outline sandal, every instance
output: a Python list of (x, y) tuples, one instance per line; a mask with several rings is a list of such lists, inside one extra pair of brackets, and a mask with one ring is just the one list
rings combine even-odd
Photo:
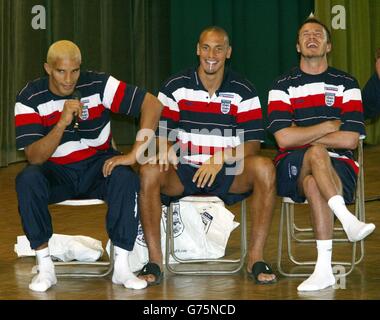
[(148, 281), (146, 280), (148, 284), (148, 286), (159, 285), (161, 282), (163, 277), (163, 273), (160, 268), (157, 264), (152, 262), (148, 262), (137, 275), (138, 277), (140, 276), (153, 275), (155, 279), (154, 281)]
[(268, 264), (263, 261), (259, 261), (255, 263), (254, 263), (251, 270), (252, 270), (250, 274), (249, 272), (250, 277), (251, 277), (255, 280), (256, 284), (273, 284), (277, 282), (277, 278), (275, 277), (274, 279), (270, 280), (265, 280), (263, 281), (258, 279), (259, 274), (263, 273), (266, 274), (274, 274), (273, 270), (272, 269)]

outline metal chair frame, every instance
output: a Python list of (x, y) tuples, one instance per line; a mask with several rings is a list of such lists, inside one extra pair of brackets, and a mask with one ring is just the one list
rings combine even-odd
[[(300, 261), (295, 258), (292, 249), (292, 242), (303, 243), (315, 243), (316, 239), (310, 239), (310, 233), (313, 234), (313, 228), (300, 228), (295, 224), (294, 213), (294, 209), (295, 203), (289, 198), (284, 197), (282, 200), (281, 209), (279, 232), (278, 248), (277, 265), (279, 273), (288, 277), (307, 277), (312, 273), (293, 273), (284, 271), (282, 264), (283, 232), (285, 217), (286, 219), (286, 223), (287, 257), (289, 261), (298, 266), (312, 266), (316, 264), (316, 261)], [(365, 222), (364, 183), (363, 150), (363, 142), (360, 138), (357, 150), (357, 155), (359, 166), (359, 172), (355, 197), (355, 214), (358, 219)], [(350, 267), (348, 271), (338, 274), (337, 276), (342, 277), (346, 276), (352, 272), (355, 266), (361, 262), (364, 257), (364, 239), (360, 241), (360, 254), (357, 258), (356, 246), (356, 242), (352, 242), (352, 252), (351, 261), (332, 261), (332, 265), (341, 265)], [(333, 243), (346, 243), (351, 242), (346, 238), (339, 237), (337, 238), (333, 238)], [(334, 234), (344, 231), (342, 227), (334, 227)], [(309, 235), (309, 238), (305, 239), (300, 239), (299, 234)], [(307, 204), (306, 200), (303, 204)]]
[[(104, 277), (108, 275), (112, 272), (114, 265), (114, 249), (111, 241), (109, 261), (104, 261), (86, 262), (78, 261), (60, 262), (54, 261), (54, 265), (61, 269), (65, 269), (66, 267), (81, 266), (90, 266), (92, 270), (95, 267), (103, 267), (104, 271), (93, 271), (71, 272), (61, 271), (56, 273), (56, 277), (81, 278), (99, 278)], [(55, 204), (57, 205), (70, 206), (84, 206), (99, 205), (104, 204), (104, 201), (99, 199), (72, 199), (61, 202)]]
[[(84, 278), (83, 277), (91, 278), (98, 277), (104, 277), (108, 275), (112, 272), (114, 265), (114, 247), (111, 241), (110, 246), (109, 261), (107, 262), (100, 261), (90, 262), (73, 261), (67, 262), (54, 262), (54, 265), (58, 267), (83, 266), (99, 267), (103, 267), (106, 269), (102, 272), (92, 272), (92, 271), (76, 273), (68, 272), (61, 272), (56, 274), (57, 277)], [(70, 199), (55, 204), (57, 205), (70, 206), (82, 206), (101, 205), (105, 203), (103, 200), (97, 199)], [(117, 150), (117, 145), (114, 139), (112, 137), (111, 142), (113, 149)]]
[[(239, 272), (243, 267), (247, 250), (246, 210), (246, 200), (243, 200), (240, 205), (241, 206), (240, 223), (240, 257), (237, 259), (228, 259), (224, 258), (214, 259), (180, 259), (175, 253), (173, 226), (173, 217), (174, 201), (170, 204), (167, 211), (166, 232), (166, 250), (165, 261), (167, 270), (172, 273), (180, 275), (214, 275), (233, 274)], [(176, 262), (183, 266), (193, 266), (193, 268), (177, 268), (178, 264), (170, 264), (170, 256), (172, 256)], [(207, 265), (207, 270), (198, 269), (194, 270), (194, 265), (202, 266)], [(209, 196), (198, 196), (199, 201), (205, 202)], [(198, 201), (198, 200), (183, 200), (184, 198), (179, 201)], [(232, 269), (226, 267), (231, 267), (231, 265), (236, 267)]]

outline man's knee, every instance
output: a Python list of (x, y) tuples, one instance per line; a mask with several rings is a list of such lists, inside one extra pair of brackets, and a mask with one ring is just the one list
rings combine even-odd
[(329, 161), (329, 155), (327, 150), (325, 147), (318, 145), (314, 146), (312, 146), (307, 150), (305, 154), (305, 158), (313, 163), (315, 163), (319, 164), (324, 161)]
[(23, 191), (25, 188), (26, 190), (31, 189), (35, 189), (32, 187), (36, 184), (41, 182), (41, 179), (45, 179), (45, 177), (43, 173), (42, 168), (40, 165), (29, 165), (21, 171), (16, 177), (16, 190), (19, 191), (22, 187)]
[(274, 185), (275, 183), (276, 173), (274, 165), (272, 160), (266, 157), (256, 156), (251, 159), (250, 164), (252, 170), (253, 170), (254, 174), (261, 183), (264, 183), (268, 185)]
[(159, 166), (155, 164), (145, 164), (140, 167), (139, 176), (140, 174), (141, 187), (144, 188), (148, 187), (152, 185), (157, 185), (159, 182), (160, 173)]
[(125, 187), (127, 183), (127, 185), (137, 185), (139, 184), (139, 180), (138, 176), (131, 168), (123, 166), (118, 166), (114, 168), (110, 177), (111, 181), (114, 183), (121, 185)]

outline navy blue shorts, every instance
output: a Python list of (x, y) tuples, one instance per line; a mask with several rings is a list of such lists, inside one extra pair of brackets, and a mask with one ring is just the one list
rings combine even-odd
[[(301, 170), (305, 153), (308, 149), (301, 149), (293, 151), (283, 159), (281, 159), (277, 165), (276, 171), (277, 183), (277, 191), (279, 196), (291, 198), (294, 202), (301, 203), (306, 200), (305, 196), (301, 195), (298, 189), (298, 180)], [(343, 195), (345, 202), (349, 204), (353, 202), (357, 179), (355, 172), (351, 166), (344, 162), (335, 158), (331, 158), (332, 164), (342, 183), (343, 189)]]
[(181, 198), (186, 196), (195, 195), (205, 195), (216, 196), (220, 198), (227, 205), (231, 205), (240, 201), (248, 197), (252, 192), (248, 192), (241, 194), (237, 194), (228, 192), (233, 182), (235, 175), (226, 175), (226, 170), (229, 166), (224, 165), (217, 175), (213, 183), (209, 188), (207, 185), (203, 188), (198, 188), (196, 184), (192, 182), (193, 177), (196, 172), (199, 169), (190, 165), (179, 163), (177, 171), (179, 178), (184, 187), (184, 191), (182, 195), (173, 197), (161, 194), (161, 200), (163, 204), (168, 205), (173, 201), (176, 201)]

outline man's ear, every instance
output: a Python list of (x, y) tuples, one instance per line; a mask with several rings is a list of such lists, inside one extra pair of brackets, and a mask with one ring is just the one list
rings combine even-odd
[(331, 43), (327, 43), (327, 48), (326, 49), (327, 53), (330, 53), (332, 48), (332, 44)]
[(50, 75), (52, 71), (52, 68), (48, 63), (44, 63), (44, 68), (47, 74)]
[(200, 51), (199, 42), (197, 43), (196, 52), (197, 56), (201, 55), (200, 54)]
[(230, 45), (227, 50), (227, 53), (226, 58), (229, 59), (230, 59), (232, 52), (232, 48)]
[(296, 47), (296, 49), (299, 54), (301, 51), (300, 46), (297, 42)]

